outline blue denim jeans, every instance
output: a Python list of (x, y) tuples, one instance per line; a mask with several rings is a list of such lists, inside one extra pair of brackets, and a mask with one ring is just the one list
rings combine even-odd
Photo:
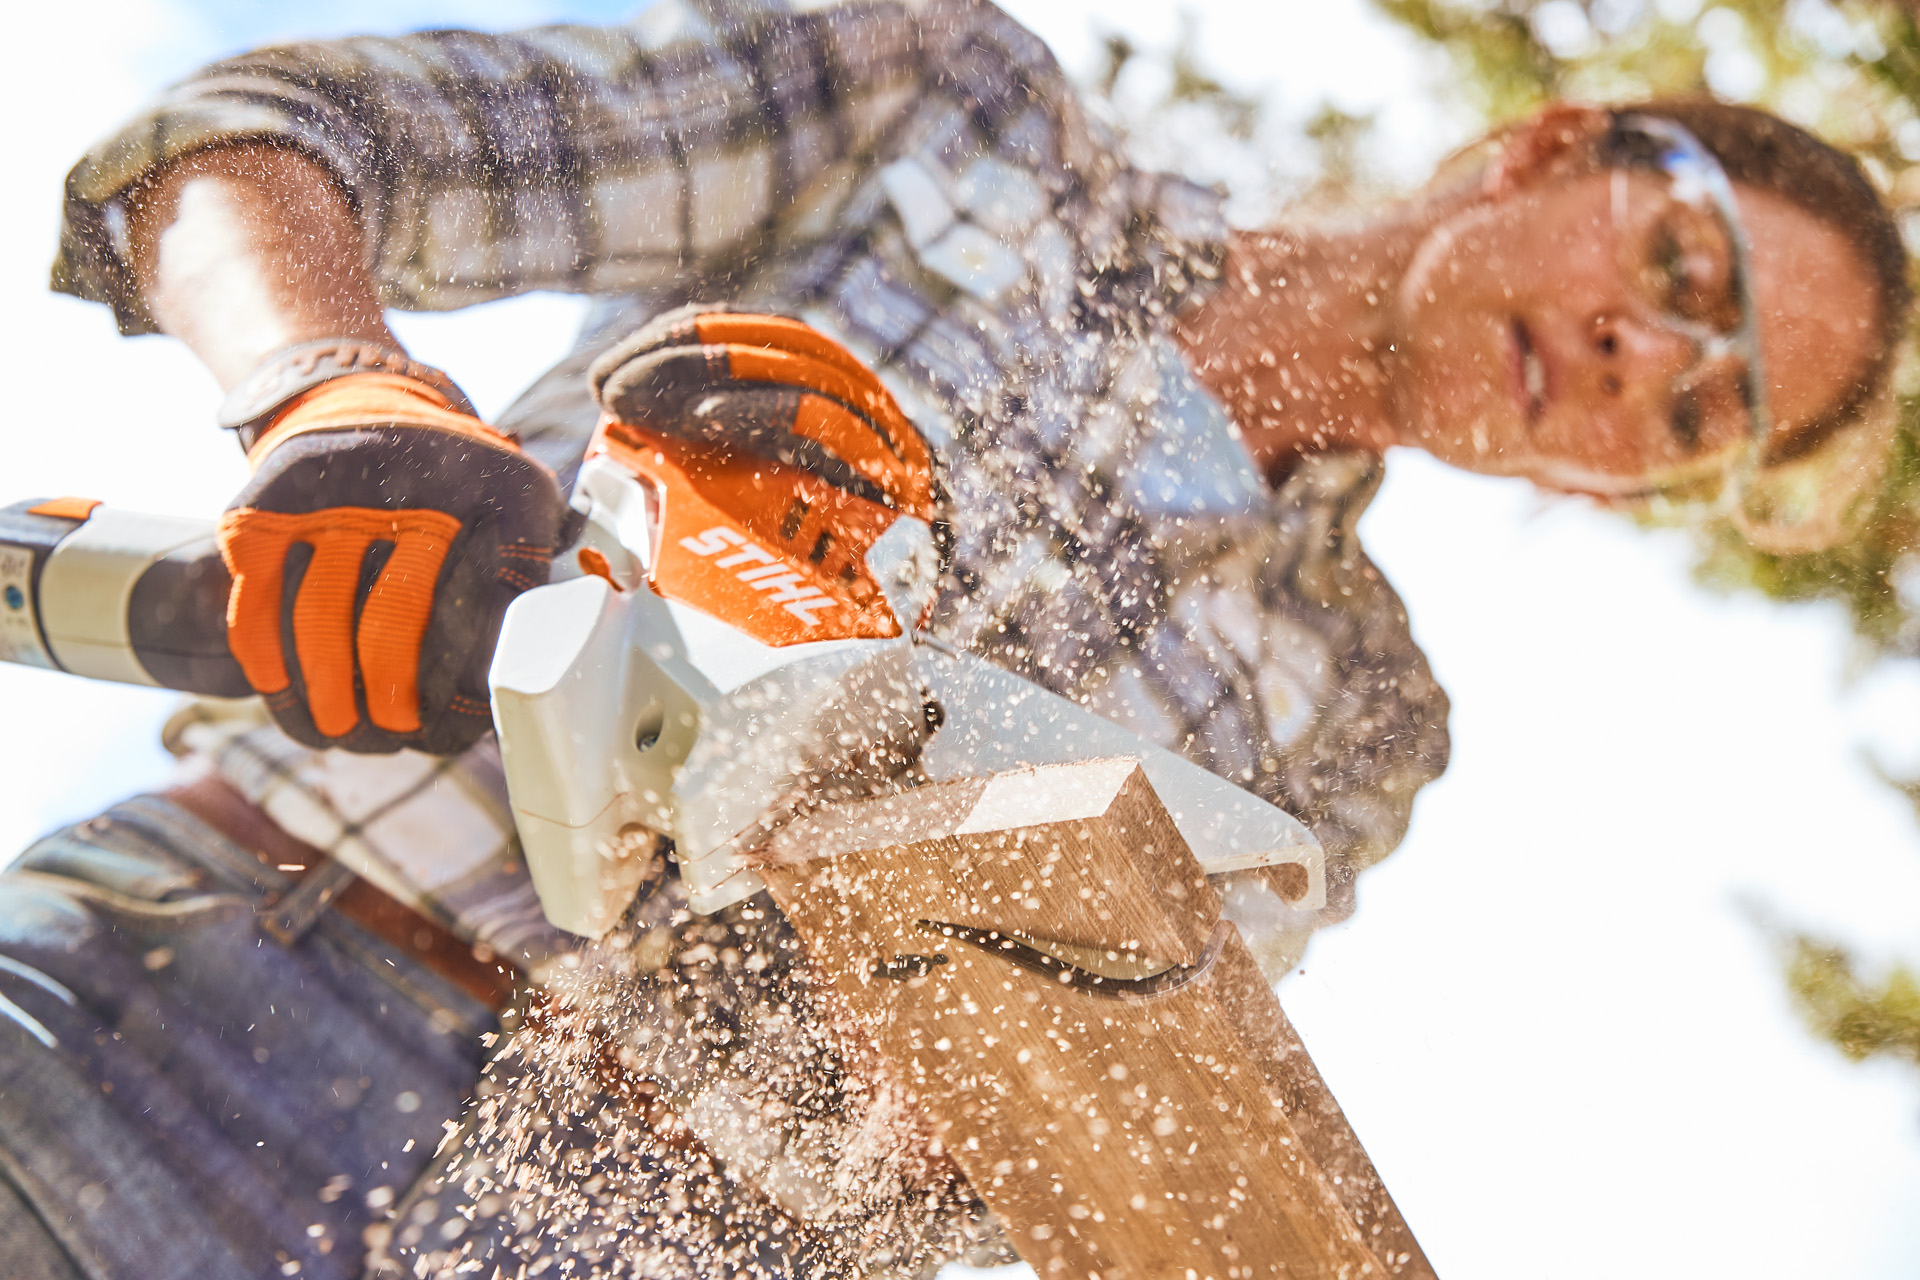
[[(488, 1063), (482, 1037), (501, 1023), (494, 1009), (330, 909), (290, 943), (262, 925), (262, 908), (288, 887), (283, 876), (166, 797), (142, 796), (37, 843), (0, 878), (0, 1275), (7, 1280), (233, 1280), (281, 1276), (352, 1280), (442, 1274), (464, 1263), (508, 1269), (568, 1259), (578, 1273), (636, 1263), (655, 1280), (824, 1280), (847, 1273), (809, 1232), (725, 1172), (700, 1146), (668, 1146), (616, 1162), (620, 1202), (591, 1226), (558, 1231), (528, 1215), (529, 1206), (472, 1186), (472, 1171), (499, 1153), (469, 1149), (475, 1097), (541, 1088), (512, 1056)], [(681, 1069), (703, 1076), (711, 1066), (695, 1045), (729, 1043), (759, 1005), (793, 1011), (789, 957), (761, 971), (673, 964), (633, 989), (636, 1020), (683, 1050)], [(588, 1182), (605, 1153), (610, 1099), (582, 1098), (561, 1109), (548, 1159)], [(689, 918), (667, 894), (650, 906), (683, 951), (732, 926)], [(793, 941), (774, 921), (761, 949), (786, 958)]]
[(149, 795), (38, 842), (0, 880), (0, 1271), (11, 1277), (219, 1280), (289, 1275), (356, 1280), (365, 1270), (368, 1232), (426, 1171), (447, 1121), (459, 1115), (483, 1067), (479, 1036), (494, 1025), (494, 1011), (330, 910), (288, 946), (261, 929), (256, 912), (276, 887), (276, 872), (172, 802)]

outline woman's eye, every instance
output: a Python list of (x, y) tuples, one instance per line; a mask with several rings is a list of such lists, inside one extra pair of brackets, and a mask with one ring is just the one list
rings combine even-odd
[(1682, 391), (1677, 394), (1669, 411), (1669, 427), (1673, 436), (1686, 452), (1693, 453), (1699, 449), (1702, 418), (1702, 407), (1698, 398), (1692, 391)]
[(1667, 314), (1727, 331), (1738, 322), (1738, 303), (1733, 291), (1730, 266), (1731, 249), (1723, 229), (1705, 215), (1691, 209), (1670, 215), (1657, 224), (1647, 248), (1647, 272), (1652, 301)]
[(1670, 307), (1676, 307), (1683, 302), (1689, 283), (1684, 255), (1679, 243), (1669, 230), (1663, 227), (1656, 237), (1652, 254), (1654, 273), (1660, 292), (1661, 302)]
[(1700, 319), (1702, 292), (1693, 274), (1694, 263), (1679, 239), (1665, 226), (1656, 235), (1650, 254), (1653, 282), (1658, 304), (1668, 314), (1689, 319)]

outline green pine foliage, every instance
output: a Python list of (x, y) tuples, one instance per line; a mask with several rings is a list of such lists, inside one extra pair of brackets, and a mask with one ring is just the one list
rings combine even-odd
[(1877, 982), (1864, 979), (1856, 972), (1855, 962), (1845, 950), (1803, 934), (1792, 939), (1787, 954), (1786, 970), (1789, 986), (1810, 1026), (1854, 1061), (1884, 1055), (1920, 1067), (1920, 978), (1902, 965)]

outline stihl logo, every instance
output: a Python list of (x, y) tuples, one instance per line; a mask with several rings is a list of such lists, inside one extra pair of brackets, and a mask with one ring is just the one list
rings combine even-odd
[(720, 569), (737, 569), (734, 576), (759, 591), (771, 593), (769, 599), (780, 604), (811, 628), (820, 625), (813, 613), (839, 604), (817, 587), (807, 583), (801, 574), (731, 528), (717, 525), (696, 537), (681, 538), (680, 545), (687, 551), (703, 557), (710, 557), (737, 548), (713, 563)]

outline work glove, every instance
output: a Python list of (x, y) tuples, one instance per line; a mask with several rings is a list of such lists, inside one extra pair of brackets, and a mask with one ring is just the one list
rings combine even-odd
[(780, 316), (731, 312), (697, 304), (662, 315), (598, 358), (588, 372), (594, 396), (610, 422), (712, 447), (728, 457), (756, 456), (810, 473), (860, 498), (934, 523), (942, 502), (930, 448), (873, 372), (837, 342), (800, 321)]
[(567, 511), (554, 477), (506, 436), (484, 425), (446, 375), (375, 344), (332, 341), (307, 344), (276, 357), (234, 394), (222, 416), (247, 445), (253, 476), (219, 522), (219, 546), (233, 581), (227, 612), (228, 647), (280, 726), (305, 745), (374, 753), (410, 748), (441, 755), (462, 751), (491, 727), (487, 675), (504, 611), (518, 593), (544, 582)]

